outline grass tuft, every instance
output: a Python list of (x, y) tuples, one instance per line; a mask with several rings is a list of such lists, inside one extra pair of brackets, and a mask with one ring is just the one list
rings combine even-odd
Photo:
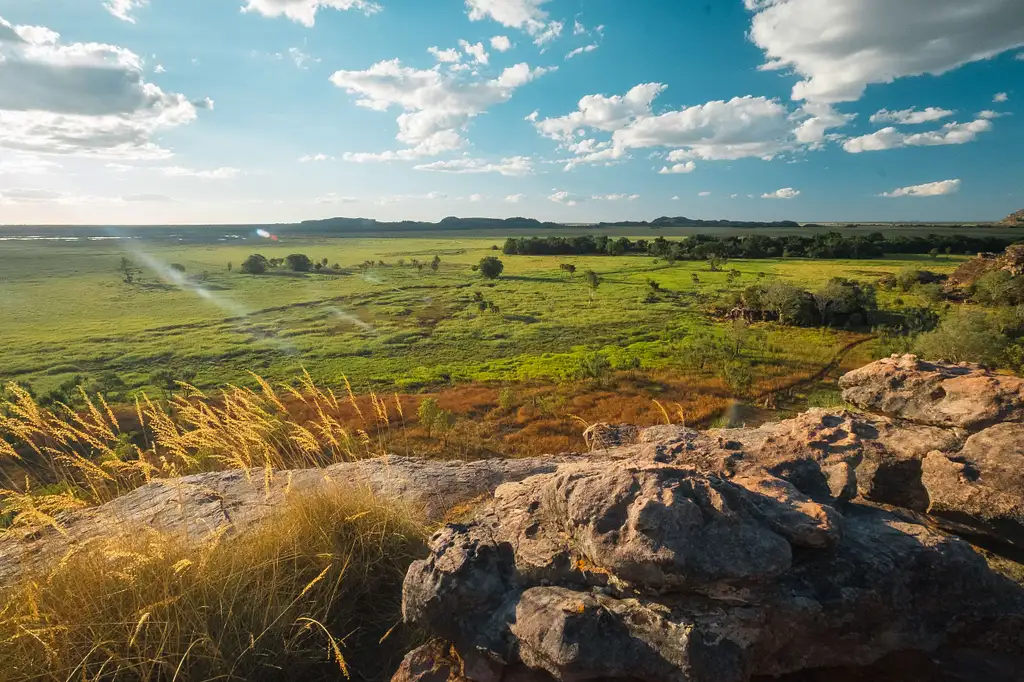
[(0, 591), (0, 682), (88, 680), (292, 680), (387, 679), (415, 634), (398, 625), (401, 620), (401, 581), (410, 562), (424, 551), (425, 529), (407, 510), (360, 490), (338, 488), (292, 499), (285, 509), (255, 530), (234, 538), (219, 534), (198, 545), (153, 532), (125, 534), (72, 551), (50, 571)]

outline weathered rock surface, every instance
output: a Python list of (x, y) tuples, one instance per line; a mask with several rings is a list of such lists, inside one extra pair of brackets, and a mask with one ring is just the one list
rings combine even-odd
[(1024, 380), (1017, 377), (996, 374), (969, 364), (955, 365), (925, 362), (912, 355), (903, 355), (881, 360), (849, 373), (840, 379), (844, 400), (870, 411), (918, 423), (942, 427), (957, 427), (974, 431), (999, 422), (1024, 422)]
[(556, 472), (501, 486), (471, 524), (445, 526), (431, 541), (431, 556), (411, 566), (404, 587), (405, 618), (454, 643), (457, 649), (483, 655), (498, 666), (521, 664), (561, 680), (622, 679), (739, 682), (755, 675), (778, 676), (813, 668), (867, 666), (886, 656), (909, 650), (929, 652), (945, 648), (996, 649), (1016, 657), (1024, 656), (1024, 594), (1019, 586), (991, 572), (966, 542), (878, 509), (850, 504), (843, 511), (811, 500), (783, 480), (767, 476), (726, 479), (674, 465), (626, 461), (562, 465)]
[(138, 525), (199, 540), (224, 528), (239, 532), (253, 525), (280, 507), (288, 495), (339, 483), (365, 486), (378, 493), (422, 507), (428, 520), (439, 520), (451, 507), (494, 490), (502, 483), (553, 470), (568, 457), (495, 460), (470, 462), (426, 460), (398, 457), (387, 457), (339, 464), (320, 470), (277, 471), (268, 482), (262, 472), (226, 471), (153, 482), (101, 506), (58, 515), (60, 530), (49, 527), (0, 534), (0, 581), (6, 581), (25, 570), (65, 554), (69, 548), (110, 534), (113, 530)]
[(745, 680), (1002, 681), (1024, 680), (1024, 588), (994, 572), (967, 542), (945, 531), (986, 538), (999, 546), (1024, 545), (1024, 422), (1022, 381), (973, 366), (929, 363), (904, 355), (877, 362), (842, 378), (845, 399), (868, 411), (813, 409), (792, 419), (756, 428), (699, 431), (678, 426), (595, 425), (589, 432), (593, 459), (562, 464), (556, 470), (502, 486), (469, 524), (446, 526), (432, 538), (430, 557), (411, 566), (404, 587), (404, 615), (457, 649), (464, 664), (451, 681), (562, 680), (741, 681)]

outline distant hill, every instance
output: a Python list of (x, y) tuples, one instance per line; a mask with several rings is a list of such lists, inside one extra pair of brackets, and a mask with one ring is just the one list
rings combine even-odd
[(1008, 216), (1001, 221), (1000, 224), (1018, 227), (1024, 227), (1024, 208)]
[(382, 222), (374, 219), (337, 217), (320, 220), (307, 220), (299, 224), (300, 230), (311, 230), (319, 233), (346, 232), (401, 232), (434, 231), (505, 230), (525, 230), (552, 229), (566, 227), (561, 224), (519, 217), (504, 219), (447, 217), (437, 223), (421, 221)]
[(693, 219), (685, 217), (661, 217), (651, 221), (635, 221), (612, 223), (600, 223), (601, 226), (631, 226), (657, 228), (692, 227), (749, 227), (753, 228), (766, 227), (791, 228), (801, 227), (799, 223), (792, 221), (777, 221), (773, 222), (753, 221), (709, 220)]

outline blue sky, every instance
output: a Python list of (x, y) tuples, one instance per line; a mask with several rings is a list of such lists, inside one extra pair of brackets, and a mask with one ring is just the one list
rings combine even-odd
[(0, 224), (286, 222), (337, 215), (435, 220), (448, 215), (525, 216), (574, 222), (682, 215), (702, 218), (832, 220), (987, 220), (1024, 208), (1024, 117), (1016, 109), (1024, 89), (1024, 2), (1006, 0), (644, 0), (0, 0)]

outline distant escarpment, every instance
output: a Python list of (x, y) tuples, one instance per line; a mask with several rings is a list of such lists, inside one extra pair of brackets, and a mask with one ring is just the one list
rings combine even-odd
[(999, 222), (1002, 224), (1017, 227), (1024, 226), (1024, 209), (1023, 209), (1011, 214)]

